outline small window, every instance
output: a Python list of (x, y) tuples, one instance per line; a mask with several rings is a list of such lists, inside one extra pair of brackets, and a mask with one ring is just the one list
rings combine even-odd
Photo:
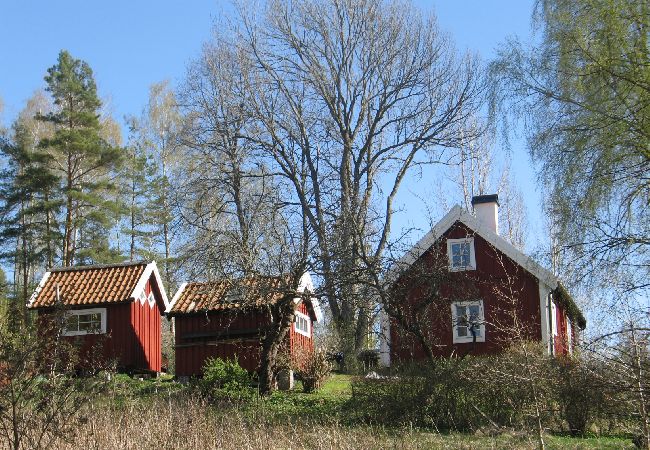
[(308, 337), (310, 336), (310, 326), (311, 322), (309, 316), (296, 311), (295, 317), (295, 321), (294, 326), (296, 332), (300, 334), (304, 335)]
[(474, 338), (478, 342), (485, 342), (485, 323), (482, 299), (476, 301), (458, 302), (452, 303), (452, 317), (453, 343), (461, 343), (474, 342)]
[(447, 239), (449, 264), (450, 270), (454, 271), (473, 270), (476, 268), (474, 245), (474, 238), (465, 238), (463, 239)]
[(62, 334), (65, 336), (75, 336), (91, 334), (102, 334), (106, 333), (106, 308), (94, 308), (96, 309), (72, 310), (66, 312), (66, 317), (64, 329)]

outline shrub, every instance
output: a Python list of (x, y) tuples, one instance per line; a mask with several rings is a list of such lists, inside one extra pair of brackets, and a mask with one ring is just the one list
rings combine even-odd
[(449, 358), (399, 369), (395, 377), (376, 380), (358, 379), (352, 384), (352, 398), (347, 408), (350, 420), (389, 426), (400, 425), (414, 425), (434, 428), (440, 431), (469, 431), (483, 428), (526, 427), (531, 425), (531, 413), (534, 409), (534, 402), (542, 402), (540, 410), (552, 411), (552, 396), (537, 385), (536, 395), (533, 397), (531, 386), (526, 380), (534, 375), (547, 380), (546, 373), (550, 377), (552, 373), (546, 359), (531, 358), (536, 368), (532, 373), (526, 373), (521, 355), (514, 351), (508, 351), (502, 355), (491, 357), (468, 357), (461, 359)]
[(203, 367), (203, 378), (202, 385), (208, 394), (220, 396), (223, 394), (228, 397), (238, 397), (248, 393), (251, 381), (251, 378), (247, 371), (239, 365), (237, 359), (232, 359), (210, 358), (205, 363)]
[(304, 392), (309, 393), (316, 391), (320, 388), (322, 384), (328, 377), (331, 372), (331, 365), (325, 352), (318, 350), (307, 351), (298, 356), (297, 367), (297, 374), (302, 380)]
[(480, 390), (473, 372), (473, 362), (468, 360), (450, 359), (441, 359), (432, 364), (425, 364), (402, 369), (398, 377), (378, 379), (356, 379), (352, 385), (352, 397), (348, 406), (349, 419), (356, 421), (390, 426), (399, 425), (412, 425), (436, 428), (441, 431), (452, 430), (466, 430), (473, 429), (483, 423), (484, 419), (477, 408), (483, 401), (484, 392)]

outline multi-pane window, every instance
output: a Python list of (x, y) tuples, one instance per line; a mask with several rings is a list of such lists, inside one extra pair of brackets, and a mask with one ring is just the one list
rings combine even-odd
[(483, 303), (481, 299), (476, 301), (458, 302), (452, 303), (452, 316), (453, 338), (453, 343), (472, 342), (475, 340), (478, 342), (485, 342), (485, 325), (483, 307)]
[(78, 310), (74, 310), (66, 312), (66, 317), (65, 326), (63, 331), (63, 335), (70, 336), (104, 333), (106, 332), (106, 308), (94, 308), (96, 309)]
[(304, 335), (310, 337), (310, 318), (302, 313), (296, 312), (295, 319), (294, 327), (296, 332)]
[(449, 266), (452, 271), (471, 270), (476, 268), (474, 249), (474, 242), (473, 238), (468, 238), (464, 239), (447, 239)]

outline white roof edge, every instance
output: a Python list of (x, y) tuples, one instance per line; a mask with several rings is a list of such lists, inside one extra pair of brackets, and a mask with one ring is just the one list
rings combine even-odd
[(144, 288), (149, 278), (153, 274), (160, 291), (165, 308), (165, 312), (170, 307), (170, 303), (167, 296), (164, 285), (159, 272), (155, 261), (151, 261), (153, 262), (147, 264), (144, 271), (135, 287), (130, 296), (130, 298), (135, 299)]
[(41, 280), (29, 300), (26, 304), (27, 308), (30, 308), (36, 299), (38, 295), (43, 288), (48, 279), (52, 272), (48, 271), (46, 271)]
[(410, 266), (444, 234), (456, 221), (460, 221), (482, 237), (495, 248), (503, 253), (542, 282), (551, 287), (557, 286), (558, 280), (556, 276), (519, 250), (500, 236), (482, 224), (474, 216), (456, 204), (440, 221), (401, 258), (391, 266), (385, 278), (388, 283), (395, 282), (401, 272)]
[(188, 284), (188, 282), (183, 282), (179, 287), (175, 294), (174, 295), (168, 307), (165, 311), (165, 313), (169, 313), (172, 309), (182, 294), (184, 290)]
[[(297, 289), (298, 292), (303, 292), (307, 290), (313, 293), (314, 291), (313, 282), (309, 271), (305, 271), (301, 277)], [(310, 300), (316, 318), (316, 322), (321, 322), (323, 319), (323, 315), (319, 300), (315, 297), (311, 295)]]

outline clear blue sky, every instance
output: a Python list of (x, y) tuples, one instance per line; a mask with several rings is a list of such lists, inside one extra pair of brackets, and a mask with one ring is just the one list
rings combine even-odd
[[(75, 57), (87, 61), (94, 71), (100, 95), (109, 101), (113, 115), (118, 120), (129, 114), (139, 114), (147, 100), (149, 85), (168, 78), (175, 84), (182, 80), (188, 62), (197, 56), (203, 42), (209, 39), (213, 19), (232, 9), (228, 1), (115, 0), (98, 2), (86, 0), (0, 0), (0, 96), (6, 105), (0, 123), (10, 124), (35, 90), (44, 87), (43, 77), (47, 68), (53, 65), (60, 49), (66, 49)], [(530, 22), (533, 0), (415, 0), (415, 4), (425, 10), (435, 12), (440, 26), (454, 39), (458, 48), (478, 53), (485, 59), (492, 58), (496, 47), (508, 36), (518, 35), (524, 42), (530, 35)], [(529, 249), (544, 240), (540, 218), (540, 195), (527, 153), (520, 142), (516, 142), (513, 151), (515, 179), (524, 193), (529, 215)], [(408, 213), (397, 218), (397, 226), (413, 225), (425, 231), (428, 222), (419, 219), (422, 202), (405, 200)], [(426, 195), (427, 179), (417, 184), (426, 188), (418, 194)]]

